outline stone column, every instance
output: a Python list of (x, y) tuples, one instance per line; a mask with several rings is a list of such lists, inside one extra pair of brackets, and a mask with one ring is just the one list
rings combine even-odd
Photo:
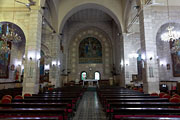
[(23, 94), (27, 93), (36, 94), (39, 92), (39, 77), (40, 67), (39, 69), (40, 60), (39, 62), (40, 57), (41, 39), (42, 21), (42, 16), (38, 10), (31, 10), (29, 17), (28, 34), (28, 35), (26, 38), (25, 55), (26, 55), (25, 62), (24, 71), (23, 88)]
[(125, 80), (126, 82), (125, 77), (125, 65), (124, 52), (125, 52), (124, 45), (124, 41), (127, 39), (126, 34), (123, 34), (120, 39), (120, 43), (121, 41), (120, 46), (121, 44), (120, 51), (121, 55), (120, 68), (120, 72), (121, 70), (120, 75), (120, 85), (121, 87), (125, 87)]
[(53, 35), (55, 36), (52, 36), (51, 49), (51, 55), (52, 59), (51, 57), (51, 62), (49, 74), (49, 80), (50, 80), (52, 85), (55, 85), (56, 89), (58, 87), (61, 87), (62, 84), (60, 80), (60, 63), (61, 65), (60, 57), (60, 53), (61, 55), (60, 50), (60, 40), (58, 36), (57, 35)]
[(157, 34), (154, 34), (153, 27), (154, 23), (153, 25), (154, 20), (153, 22), (152, 8), (150, 7), (146, 8), (144, 8), (140, 15), (140, 31), (141, 37), (141, 54), (143, 61), (144, 66), (143, 69), (142, 73), (143, 79), (143, 91), (146, 93), (151, 93), (155, 92), (159, 93), (159, 76), (158, 63), (156, 57), (157, 59), (157, 54), (156, 37), (153, 37)]

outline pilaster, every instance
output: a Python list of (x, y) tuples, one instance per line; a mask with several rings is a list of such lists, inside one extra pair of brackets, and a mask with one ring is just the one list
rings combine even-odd
[(154, 20), (153, 22), (152, 8), (150, 7), (146, 8), (144, 8), (140, 15), (140, 24), (141, 42), (141, 56), (143, 60), (144, 67), (143, 68), (142, 74), (143, 78), (143, 87), (144, 85), (143, 91), (146, 93), (150, 93), (157, 92), (158, 94), (159, 90), (159, 76), (158, 63), (156, 57), (157, 59), (157, 51), (156, 40), (154, 36), (154, 30), (153, 32), (154, 24), (153, 26)]
[(61, 87), (62, 85), (62, 81), (59, 79), (61, 78), (60, 71), (60, 67), (61, 63), (60, 58), (60, 41), (58, 36), (56, 35), (55, 34), (52, 38), (51, 47), (51, 58), (52, 56), (51, 61), (50, 70), (49, 77), (52, 85), (54, 85), (57, 89), (57, 87)]
[(29, 18), (29, 23), (28, 27), (29, 27), (28, 31), (28, 35), (26, 39), (25, 54), (26, 58), (25, 59), (24, 73), (23, 86), (23, 94), (28, 93), (33, 94), (37, 94), (39, 91), (39, 74), (40, 70), (39, 61), (40, 57), (41, 39), (42, 21), (42, 16), (38, 10), (31, 10), (31, 12)]

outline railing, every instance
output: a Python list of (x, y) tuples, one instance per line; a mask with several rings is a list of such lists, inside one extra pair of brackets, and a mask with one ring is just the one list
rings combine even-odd
[(17, 88), (22, 87), (22, 83), (20, 82), (0, 82), (0, 90), (4, 89), (13, 88)]

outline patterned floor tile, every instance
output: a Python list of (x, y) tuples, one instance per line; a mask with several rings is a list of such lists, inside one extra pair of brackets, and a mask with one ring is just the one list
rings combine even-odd
[(74, 118), (72, 119), (75, 120), (106, 120), (106, 116), (104, 112), (103, 111), (102, 107), (99, 101), (98, 102), (97, 94), (96, 92), (88, 91), (86, 92), (85, 93), (80, 103)]

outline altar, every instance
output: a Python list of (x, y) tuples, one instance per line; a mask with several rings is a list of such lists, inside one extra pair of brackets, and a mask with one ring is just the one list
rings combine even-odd
[(90, 79), (86, 79), (84, 80), (83, 81), (83, 85), (84, 87), (84, 82), (88, 82), (88, 87), (92, 87), (93, 86), (93, 82), (97, 82), (97, 85), (99, 88), (99, 84), (98, 81), (100, 80)]

